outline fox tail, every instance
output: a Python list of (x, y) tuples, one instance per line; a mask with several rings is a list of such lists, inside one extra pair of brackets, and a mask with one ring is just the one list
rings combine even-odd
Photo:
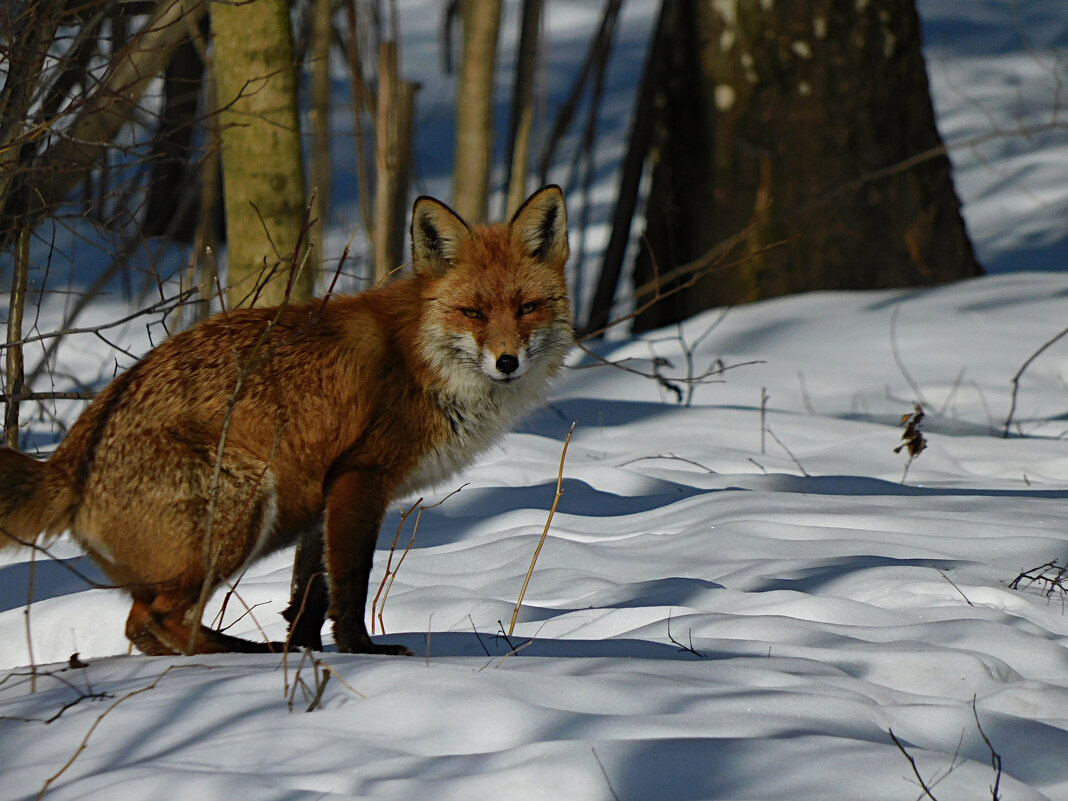
[(69, 527), (73, 504), (70, 490), (55, 480), (46, 462), (37, 460), (14, 449), (0, 447), (0, 550), (32, 545), (41, 534), (54, 535)]

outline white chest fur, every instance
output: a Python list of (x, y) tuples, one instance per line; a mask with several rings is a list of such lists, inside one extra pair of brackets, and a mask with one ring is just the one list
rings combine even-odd
[(480, 381), (479, 391), (441, 392), (436, 396), (436, 404), (448, 427), (448, 434), (445, 440), (424, 455), (402, 484), (397, 494), (403, 495), (440, 485), (467, 467), (483, 452), (493, 445), (520, 417), (541, 400), (547, 381), (545, 376), (528, 375), (511, 384), (490, 384)]

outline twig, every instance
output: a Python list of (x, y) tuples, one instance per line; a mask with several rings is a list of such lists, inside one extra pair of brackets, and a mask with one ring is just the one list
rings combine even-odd
[(317, 659), (316, 662), (323, 670), (333, 675), (348, 691), (361, 698), (365, 698), (366, 696), (347, 683), (337, 670), (321, 659)]
[(576, 346), (596, 361), (598, 365), (588, 365), (576, 367), (571, 369), (586, 369), (593, 366), (609, 366), (646, 378), (656, 380), (661, 383), (665, 380), (686, 385), (691, 385), (714, 382), (708, 380), (710, 376), (717, 376), (735, 368), (764, 364), (765, 360), (753, 360), (727, 365), (718, 360), (714, 361), (704, 372), (696, 376), (676, 377), (671, 376), (667, 377), (660, 375), (657, 369), (666, 364), (665, 360), (658, 358), (651, 359), (654, 366), (653, 372), (647, 372), (627, 366), (626, 362), (634, 360), (629, 358), (618, 361), (613, 361), (595, 352), (580, 342)]
[(804, 477), (810, 477), (810, 475), (805, 469), (798, 459), (779, 437), (767, 426), (766, 431), (787, 454)]
[[(629, 313), (609, 321), (599, 328), (581, 333), (577, 338), (578, 343), (602, 337), (604, 333), (641, 315), (647, 310), (665, 299), (690, 288), (708, 274), (733, 268), (749, 262), (760, 255), (782, 245), (786, 244), (788, 240), (779, 241), (757, 248), (734, 260), (726, 261), (727, 256), (738, 244), (748, 241), (757, 227), (755, 221), (738, 233), (713, 248), (695, 261), (679, 266), (662, 275), (658, 273), (654, 279), (634, 289), (630, 295), (636, 299), (652, 294), (651, 298), (635, 306)], [(665, 286), (675, 279), (689, 276), (665, 290)]]
[(37, 668), (35, 662), (33, 646), (31, 620), (31, 609), (34, 599), (36, 563), (36, 551), (31, 549), (27, 587), (27, 597), (24, 612), (24, 619), (28, 658), (29, 658), (31, 675), (30, 682), (30, 691), (32, 695), (36, 690)]
[(1010, 408), (1004, 424), (1002, 438), (1008, 438), (1011, 425), (1016, 410), (1019, 387), (1019, 382), (1024, 372), (1038, 357), (1058, 341), (1068, 334), (1068, 327), (1065, 327), (1042, 345), (1026, 359), (1011, 380), (1012, 388)]
[(593, 754), (595, 760), (600, 768), (612, 797), (616, 801), (620, 801), (619, 797), (612, 786), (611, 781), (605, 768), (595, 749), (591, 747), (591, 751)]
[(96, 396), (96, 392), (76, 391), (54, 391), (50, 392), (23, 392), (13, 395), (5, 393), (0, 393), (0, 403), (34, 401), (77, 400), (91, 400)]
[(231, 628), (246, 616), (250, 618), (269, 649), (273, 652), (273, 644), (253, 613), (254, 608), (270, 603), (266, 601), (250, 606), (235, 589), (240, 579), (232, 583), (226, 580), (228, 589), (226, 596), (227, 601), (230, 597), (236, 598), (245, 611), (224, 627), (222, 627), (225, 612), (225, 608), (221, 609), (217, 617), (220, 632)]
[(942, 570), (936, 568), (939, 573), (961, 596), (969, 606), (974, 606), (974, 605), (954, 581)]
[(468, 617), (477, 640), (482, 648), (486, 656), (490, 656), (490, 653), (488, 649), (485, 645), (470, 614), (469, 613)]
[(537, 546), (535, 550), (518, 598), (513, 613), (507, 633), (508, 637), (512, 635), (518, 614), (535, 565), (545, 540), (559, 501), (563, 491), (562, 484), (563, 468), (569, 443), (573, 432), (576, 426), (576, 422), (572, 422), (564, 442), (559, 465), (556, 493)]
[[(537, 637), (548, 622), (546, 619), (538, 628), (534, 636), (530, 637), (527, 641), (517, 646), (512, 646), (509, 651), (502, 656), (497, 662), (493, 669), (497, 669), (510, 657), (516, 655), (523, 650), (533, 645)], [(502, 634), (511, 647), (510, 640)]]
[(716, 474), (716, 471), (694, 460), (678, 456), (669, 452), (668, 454), (662, 454), (636, 457), (615, 465), (617, 467), (621, 467), (635, 463), (640, 461), (661, 459), (678, 461), (698, 467), (710, 474)]
[(371, 633), (375, 634), (375, 622), (377, 618), (376, 611), (380, 598), (385, 590), (387, 582), (391, 574), (392, 562), (400, 535), (406, 520), (424, 498), (420, 497), (406, 510), (401, 512), (400, 520), (390, 547), (382, 579), (371, 605)]
[(332, 674), (324, 671), (322, 679), (317, 682), (316, 691), (310, 703), (305, 711), (309, 713), (315, 710), (319, 705), (328, 680)]
[(292, 712), (296, 693), (298, 687), (302, 686), (306, 688), (307, 686), (301, 676), (305, 663), (310, 660), (315, 668), (315, 660), (310, 648), (304, 648), (301, 653), (301, 658), (295, 670), (292, 688), (290, 689), (288, 683), (288, 651), (283, 656), (283, 668), (285, 675), (285, 692), (284, 696), (287, 700), (288, 711)]
[(991, 765), (995, 773), (994, 785), (990, 788), (992, 801), (1000, 801), (999, 788), (1002, 775), (1002, 764), (1001, 757), (994, 748), (989, 738), (982, 727), (977, 710), (976, 696), (973, 694), (972, 705), (973, 712), (978, 730), (991, 755)]
[(1042, 585), (1042, 593), (1047, 599), (1051, 599), (1054, 591), (1060, 590), (1063, 607), (1066, 589), (1063, 583), (1064, 578), (1068, 571), (1068, 561), (1063, 565), (1058, 564), (1056, 559), (1039, 566), (1022, 572), (1008, 585), (1010, 589), (1020, 590), (1022, 581), (1027, 580), (1027, 586), (1037, 583)]
[(494, 637), (495, 640), (504, 639), (510, 649), (515, 650), (515, 646), (512, 642), (509, 636), (505, 631), (503, 623), (499, 618), (498, 623), (498, 630)]
[(0, 526), (0, 535), (9, 539), (21, 546), (44, 554), (50, 559), (86, 583), (90, 588), (99, 589), (122, 589), (134, 583), (120, 585), (106, 584), (93, 580), (61, 558), (52, 554), (48, 548), (33, 541), (23, 539), (12, 534), (4, 528)]
[(900, 312), (900, 306), (895, 306), (890, 319), (890, 341), (892, 354), (894, 361), (902, 375), (912, 390), (916, 399), (925, 407), (930, 407), (925, 398), (921, 389), (909, 372), (902, 359), (897, 347), (896, 331), (897, 319)]
[(153, 690), (170, 671), (179, 668), (198, 667), (193, 665), (170, 665), (148, 685), (139, 689), (130, 692), (114, 701), (105, 711), (98, 716), (84, 736), (74, 753), (58, 771), (46, 780), (34, 800), (39, 801), (46, 793), (51, 785), (70, 768), (87, 747), (89, 739), (106, 716), (122, 703), (136, 696), (148, 691)]
[(113, 321), (99, 325), (64, 329), (59, 331), (45, 333), (28, 336), (14, 342), (0, 343), (0, 351), (12, 347), (77, 334), (91, 333), (96, 334), (102, 331), (120, 326), (138, 317), (159, 312), (167, 313), (180, 306), (190, 297), (198, 293), (198, 288), (191, 288), (175, 295), (160, 300), (135, 312)]
[[(417, 534), (423, 511), (439, 506), (466, 487), (466, 483), (451, 492), (435, 503), (429, 506), (419, 506), (410, 539), (399, 559), (395, 568), (390, 568), (396, 545), (405, 521), (417, 504), (421, 504), (422, 498), (418, 500), (402, 515), (397, 532), (391, 545), (390, 551), (382, 581), (372, 604), (371, 614), (372, 618), (372, 633), (374, 633), (375, 608), (378, 607), (377, 616), (379, 632), (385, 634), (383, 619), (384, 607), (396, 575), (409, 552), (413, 546)], [(381, 595), (381, 606), (377, 605)]]
[(938, 801), (925, 782), (919, 770), (914, 758), (910, 755), (903, 744), (896, 736), (890, 728), (889, 731), (889, 736), (897, 747), (909, 762), (914, 774), (922, 789), (924, 794), (932, 801)]
[[(47, 726), (59, 719), (65, 712), (87, 700), (102, 700), (113, 698), (111, 694), (101, 691), (83, 691), (78, 688), (73, 688), (79, 693), (75, 699), (63, 703), (49, 718), (30, 718), (11, 716), (0, 716), (0, 720), (15, 721), (25, 723), (40, 723)], [(37, 675), (31, 672), (31, 679)]]
[(945, 416), (950, 404), (955, 397), (961, 386), (966, 372), (966, 368), (962, 367), (958, 373), (953, 385), (943, 402), (937, 413), (938, 416)]
[(760, 414), (760, 451), (761, 455), (766, 455), (766, 450), (767, 416), (767, 406), (770, 396), (767, 394), (766, 387), (761, 387)]
[(667, 632), (669, 640), (681, 650), (679, 651), (691, 653), (699, 658), (707, 658), (707, 655), (696, 650), (692, 641), (692, 628), (689, 632), (689, 645), (687, 646), (682, 644), (672, 635), (670, 627), (671, 617), (671, 612), (669, 611), (667, 622)]
[(283, 653), (284, 695), (288, 697), (289, 693), (288, 672), (288, 655), (291, 649), (291, 642), (294, 630), (306, 609), (306, 605), (313, 583), (318, 576), (323, 574), (324, 570), (312, 574), (306, 584), (297, 613), (289, 627), (284, 644)]

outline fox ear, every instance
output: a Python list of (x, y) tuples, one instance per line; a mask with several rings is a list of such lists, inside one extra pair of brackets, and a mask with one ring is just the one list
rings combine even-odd
[(518, 210), (510, 223), (514, 236), (531, 255), (540, 261), (563, 267), (569, 255), (566, 216), (563, 193), (557, 185), (548, 185), (534, 193)]
[(458, 246), (471, 234), (467, 224), (445, 204), (433, 198), (421, 196), (414, 203), (411, 222), (412, 260), (415, 272), (443, 273), (456, 258)]

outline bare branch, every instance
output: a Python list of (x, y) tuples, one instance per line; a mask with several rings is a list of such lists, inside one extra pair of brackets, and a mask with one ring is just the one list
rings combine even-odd
[(913, 772), (923, 791), (924, 795), (933, 801), (939, 801), (933, 794), (931, 790), (925, 782), (914, 759), (902, 743), (893, 732), (892, 729), (889, 729), (889, 736), (897, 747), (909, 762)]
[(1008, 438), (1011, 425), (1016, 410), (1020, 379), (1029, 366), (1043, 353), (1068, 334), (1068, 327), (1065, 327), (1044, 343), (1026, 359), (1011, 380), (1012, 389), (1010, 409), (1003, 427), (1003, 438)]
[[(134, 116), (138, 101), (149, 85), (164, 68), (174, 49), (189, 37), (190, 28), (196, 26), (208, 6), (200, 0), (159, 0), (149, 22), (112, 61), (111, 67), (90, 98), (84, 102), (72, 124), (60, 133), (51, 129), (60, 139), (43, 154), (34, 179), (28, 186), (28, 203), (25, 213), (32, 219), (43, 215), (60, 202), (81, 182), (87, 169), (98, 162), (122, 127)], [(42, 124), (39, 136), (50, 130), (55, 121), (51, 119)]]

